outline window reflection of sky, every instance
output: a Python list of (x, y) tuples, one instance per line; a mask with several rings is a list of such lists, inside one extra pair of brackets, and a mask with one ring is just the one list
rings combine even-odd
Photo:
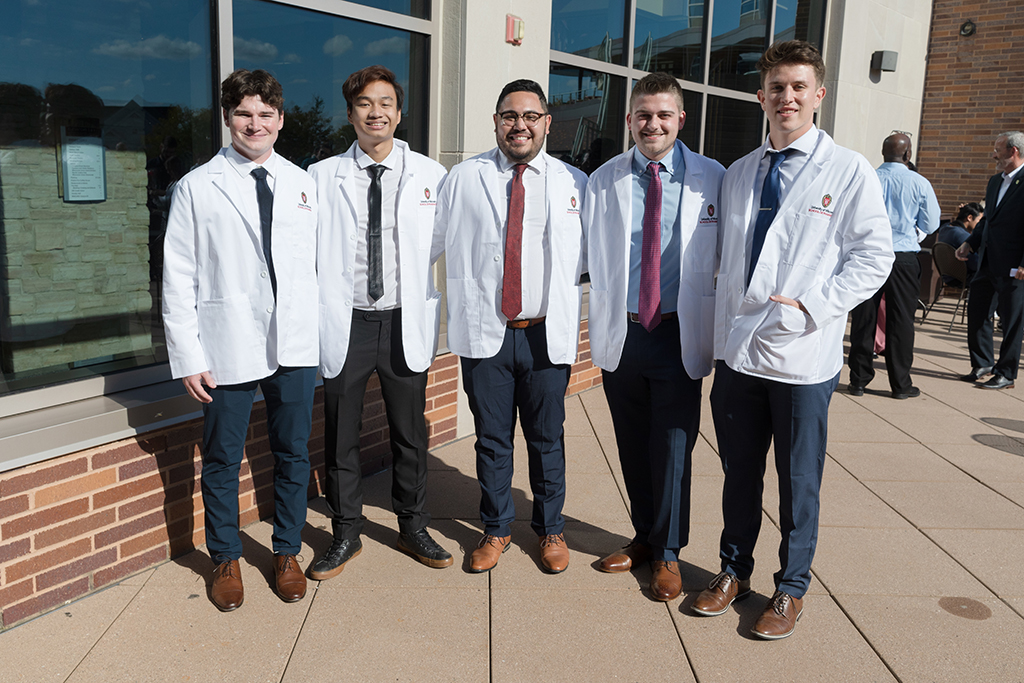
[[(67, 0), (17, 0), (4, 3), (4, 20), (0, 27), (0, 63), (4, 64), (2, 80), (27, 84), (42, 90), (51, 82), (76, 83), (92, 91), (110, 105), (117, 105), (135, 99), (145, 105), (174, 104), (193, 106), (208, 103), (210, 87), (210, 13), (208, 0), (170, 0), (159, 3), (118, 0), (90, 0), (86, 3)], [(181, 77), (186, 68), (191, 78)]]
[[(610, 61), (616, 63), (621, 62), (621, 44), (624, 34), (625, 0), (552, 0), (551, 49), (571, 53), (582, 54), (601, 45), (606, 35), (616, 43)], [(595, 53), (585, 56), (603, 60), (605, 56)]]
[(360, 68), (374, 64), (382, 64), (392, 70), (405, 90), (409, 92), (410, 50), (410, 33), (396, 29), (305, 11), (258, 0), (236, 0), (234, 18), (234, 51), (236, 68), (263, 68), (271, 71), (283, 85), (287, 108), (293, 105), (308, 106), (316, 95), (324, 99), (336, 127), (347, 123), (342, 85), (350, 73)]

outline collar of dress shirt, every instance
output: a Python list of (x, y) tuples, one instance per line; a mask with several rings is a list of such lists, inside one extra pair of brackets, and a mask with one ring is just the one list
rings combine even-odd
[[(371, 166), (379, 162), (374, 161), (356, 142), (355, 157), (355, 161), (357, 165), (361, 170), (365, 170)], [(393, 145), (391, 150), (384, 160), (379, 163), (384, 166), (387, 170), (394, 170), (398, 157), (399, 152), (397, 145)]]
[(276, 178), (276, 174), (278, 167), (278, 157), (276, 152), (272, 152), (269, 158), (262, 164), (258, 164), (245, 157), (237, 151), (234, 147), (229, 145), (227, 151), (226, 158), (231, 166), (242, 178), (250, 176), (252, 170), (259, 167), (265, 168), (271, 178)]
[[(803, 135), (784, 149), (788, 149), (799, 153), (803, 155), (808, 156), (812, 153), (818, 141), (819, 135), (818, 129), (812, 123), (812, 127)], [(767, 136), (762, 149), (762, 159), (770, 152), (783, 151), (774, 149), (771, 145), (770, 136)]]
[[(510, 172), (515, 164), (509, 160), (499, 148), (495, 148), (496, 159), (499, 171), (500, 173)], [(546, 164), (543, 153), (538, 153), (527, 165), (536, 172), (543, 174), (546, 168)]]
[(1024, 168), (1024, 164), (1020, 165), (1014, 171), (1007, 173), (1004, 172), (1002, 175), (1004, 181), (1013, 177)]
[[(668, 173), (674, 177), (677, 169), (683, 168), (683, 155), (681, 147), (681, 143), (677, 140), (674, 145), (671, 153), (666, 155), (660, 161), (663, 167)], [(652, 160), (648, 159), (639, 149), (636, 145), (633, 146), (632, 167), (633, 172), (638, 176), (647, 171), (647, 167)]]

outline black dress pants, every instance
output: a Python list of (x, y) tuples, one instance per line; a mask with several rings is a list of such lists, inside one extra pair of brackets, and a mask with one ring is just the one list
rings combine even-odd
[[(968, 306), (968, 344), (972, 368), (994, 367), (994, 373), (1012, 380), (1016, 378), (1020, 360), (1022, 340), (1024, 336), (1024, 281), (1014, 279), (1007, 274), (994, 274), (984, 264), (971, 283)], [(1003, 333), (998, 362), (994, 359), (993, 327), (992, 314), (998, 307)]]
[(871, 298), (854, 308), (852, 316), (850, 339), (851, 346), (848, 361), (850, 372), (850, 384), (854, 386), (866, 386), (874, 377), (875, 372), (872, 361), (878, 306), (884, 293), (886, 301), (886, 319), (885, 323), (886, 341), (885, 363), (891, 391), (895, 393), (906, 393), (912, 386), (910, 372), (913, 362), (914, 339), (915, 335), (914, 318), (920, 286), (921, 268), (917, 252), (897, 252), (890, 275), (880, 290)]
[(401, 308), (390, 311), (368, 311), (354, 310), (347, 359), (338, 377), (324, 379), (325, 401), (325, 456), (326, 470), (325, 497), (332, 517), (333, 535), (337, 540), (358, 538), (363, 528), (362, 507), (362, 473), (360, 459), (360, 436), (364, 395), (369, 376), (376, 370), (379, 378), (387, 416), (393, 460), (392, 505), (398, 517), (400, 531), (406, 533), (425, 528), (431, 519), (425, 509), (425, 493), (427, 474), (428, 434), (424, 415), (427, 371), (413, 372), (407, 367), (402, 342)]

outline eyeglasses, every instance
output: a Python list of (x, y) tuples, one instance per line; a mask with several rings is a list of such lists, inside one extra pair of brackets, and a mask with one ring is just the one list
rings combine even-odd
[(525, 125), (531, 127), (537, 124), (540, 120), (547, 115), (530, 111), (520, 114), (514, 111), (507, 111), (503, 112), (499, 112), (498, 115), (503, 125), (512, 128), (521, 117)]
[(912, 137), (912, 133), (908, 131), (898, 130), (895, 129), (891, 131), (891, 134), (900, 134), (905, 135), (909, 137)]

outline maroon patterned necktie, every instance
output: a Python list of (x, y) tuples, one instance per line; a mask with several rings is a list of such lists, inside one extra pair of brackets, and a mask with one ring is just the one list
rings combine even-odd
[(501, 310), (508, 320), (514, 320), (522, 310), (522, 277), (521, 273), (523, 216), (525, 202), (522, 176), (528, 164), (515, 164), (509, 205), (504, 257), (504, 267)]
[(661, 163), (653, 161), (647, 165), (652, 176), (646, 193), (644, 213), (642, 224), (643, 229), (641, 263), (641, 274), (639, 296), (639, 319), (644, 328), (650, 333), (660, 322), (661, 318), (660, 302), (661, 294), (660, 271), (661, 251), (661, 224), (662, 184), (660, 178)]

